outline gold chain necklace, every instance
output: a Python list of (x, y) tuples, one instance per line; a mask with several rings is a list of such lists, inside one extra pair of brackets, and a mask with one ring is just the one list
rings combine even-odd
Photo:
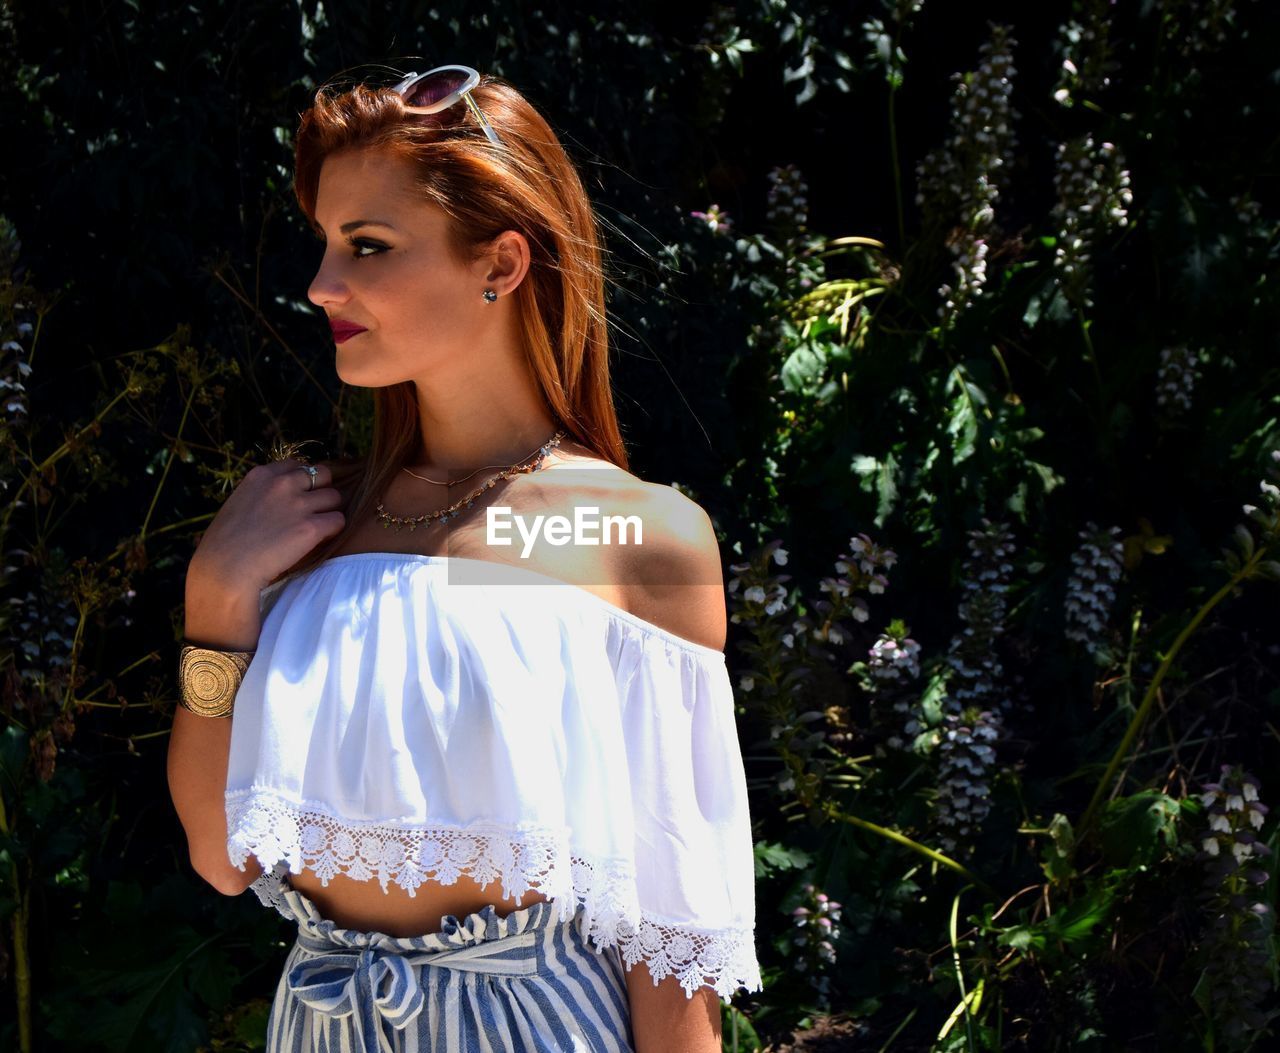
[(499, 482), (519, 474), (524, 474), (539, 470), (552, 449), (557, 448), (567, 432), (559, 428), (533, 455), (504, 469), (485, 484), (446, 508), (414, 517), (400, 517), (388, 513), (380, 500), (377, 506), (377, 517), (386, 529), (395, 525), (397, 532), (406, 524), (411, 532), (419, 525), (428, 525), (435, 521), (455, 518), (473, 505), (474, 500)]
[(446, 480), (435, 480), (425, 476), (413, 472), (406, 467), (402, 467), (402, 471), (414, 477), (434, 484), (449, 487), (455, 486), (477, 474), (480, 471), (490, 468), (502, 468), (502, 465), (488, 465), (480, 468), (457, 480), (450, 481)]

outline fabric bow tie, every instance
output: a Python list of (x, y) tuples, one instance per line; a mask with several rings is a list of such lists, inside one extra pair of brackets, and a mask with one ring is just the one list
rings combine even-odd
[[(389, 1053), (393, 1048), (383, 1029), (383, 1022), (400, 1031), (409, 1026), (421, 1012), (426, 999), (419, 983), (419, 968), (426, 964), (464, 971), (504, 975), (529, 975), (537, 972), (536, 931), (528, 931), (469, 946), (406, 954), (377, 947), (334, 948), (331, 943), (324, 945), (324, 951), (295, 965), (287, 975), (288, 988), (296, 997), (318, 1013), (335, 1018), (353, 1017), (355, 1048), (363, 1053)], [(308, 941), (300, 941), (309, 950), (319, 950)]]

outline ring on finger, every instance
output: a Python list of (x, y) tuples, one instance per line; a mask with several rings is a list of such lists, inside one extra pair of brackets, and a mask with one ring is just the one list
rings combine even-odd
[(310, 482), (307, 493), (315, 489), (315, 481), (318, 471), (317, 467), (310, 465), (304, 465), (300, 468), (308, 473)]

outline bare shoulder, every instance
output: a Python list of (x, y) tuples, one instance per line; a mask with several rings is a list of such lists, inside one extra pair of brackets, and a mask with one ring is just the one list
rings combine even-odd
[[(538, 506), (566, 511), (572, 507), (587, 505), (596, 516), (628, 521), (610, 544), (599, 544), (597, 557), (580, 559), (582, 567), (598, 566), (593, 582), (611, 578), (611, 592), (627, 611), (677, 636), (719, 651), (724, 648), (727, 628), (723, 566), (712, 520), (700, 505), (670, 485), (649, 482), (594, 455), (591, 451), (563, 444), (553, 466), (521, 479), (527, 492), (538, 492)], [(569, 566), (568, 556), (547, 561), (553, 575), (566, 580), (589, 577), (587, 571)]]
[(620, 559), (628, 610), (680, 637), (720, 651), (724, 649), (727, 627), (723, 569), (718, 541), (709, 514), (697, 503), (671, 486), (637, 481), (632, 504), (643, 525), (642, 543), (634, 546)]
[(713, 569), (719, 584), (723, 582), (718, 541), (709, 515), (699, 504), (672, 486), (637, 480), (636, 501), (644, 518), (646, 529), (645, 543), (654, 545), (654, 558), (675, 563), (690, 571)]

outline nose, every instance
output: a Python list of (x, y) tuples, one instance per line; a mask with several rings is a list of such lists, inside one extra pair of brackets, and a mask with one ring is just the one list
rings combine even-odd
[(326, 253), (308, 289), (307, 295), (310, 301), (318, 307), (336, 306), (346, 302), (350, 298), (349, 290), (334, 266), (329, 263), (329, 255)]

